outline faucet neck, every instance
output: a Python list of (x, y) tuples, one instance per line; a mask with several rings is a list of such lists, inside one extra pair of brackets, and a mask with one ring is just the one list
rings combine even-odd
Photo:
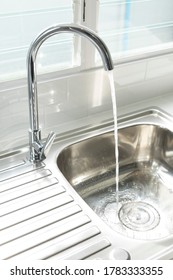
[(40, 34), (32, 43), (28, 52), (27, 60), (28, 82), (29, 107), (30, 123), (30, 134), (31, 132), (30, 141), (30, 151), (31, 155), (30, 157), (32, 161), (38, 161), (42, 160), (38, 156), (38, 152), (35, 146), (40, 146), (39, 141), (41, 144), (41, 135), (39, 127), (38, 105), (37, 86), (36, 62), (37, 53), (40, 47), (43, 43), (45, 41), (50, 37), (55, 35), (59, 33), (74, 33), (84, 37), (88, 39), (93, 43), (98, 50), (101, 56), (105, 70), (108, 71), (113, 69), (113, 63), (108, 49), (103, 40), (98, 37), (94, 32), (85, 27), (77, 25), (56, 25), (58, 26), (53, 26), (47, 29)]

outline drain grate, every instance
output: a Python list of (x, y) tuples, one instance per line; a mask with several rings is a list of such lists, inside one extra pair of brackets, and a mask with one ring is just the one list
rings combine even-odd
[(158, 212), (154, 207), (147, 203), (143, 202), (130, 202), (125, 204), (120, 208), (119, 213), (119, 218), (123, 225), (132, 230), (137, 231), (147, 231), (153, 229), (158, 226), (158, 225), (160, 221), (160, 216)]

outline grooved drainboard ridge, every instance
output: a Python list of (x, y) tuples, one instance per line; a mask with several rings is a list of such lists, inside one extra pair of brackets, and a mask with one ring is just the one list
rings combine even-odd
[[(50, 245), (51, 241), (54, 245), (54, 239), (57, 239), (63, 237), (61, 236), (66, 237), (70, 234), (75, 230), (84, 226), (91, 222), (91, 219), (86, 215), (82, 212), (80, 212), (80, 213), (57, 222), (40, 229), (20, 238), (1, 246), (0, 255), (0, 259), (8, 259), (24, 253), (30, 250), (36, 249), (37, 250), (39, 246), (44, 246), (46, 243)], [(59, 243), (58, 246), (59, 248)]]
[(4, 230), (13, 226), (29, 220), (33, 218), (41, 215), (57, 208), (59, 208), (64, 205), (68, 204), (74, 201), (74, 199), (69, 195), (65, 192), (66, 193), (61, 193), (47, 198), (43, 200), (28, 206), (9, 213), (5, 215), (0, 218), (0, 231)]
[(13, 169), (14, 168), (19, 167), (25, 164), (27, 162), (24, 160), (14, 160), (16, 161), (4, 163), (2, 160), (0, 163), (0, 175), (2, 171), (3, 172), (10, 170), (9, 171)]
[(0, 205), (8, 203), (12, 204), (16, 202), (15, 201), (23, 199), (27, 199), (33, 194), (37, 195), (38, 193), (36, 192), (39, 192), (47, 189), (47, 190), (54, 185), (58, 185), (58, 180), (54, 177), (44, 178), (46, 177), (40, 177), (42, 178), (38, 178), (36, 181), (32, 181), (28, 183), (21, 185), (17, 186), (14, 188), (8, 189), (5, 191), (0, 193)]
[[(30, 259), (35, 260), (33, 259), (47, 260), (56, 259), (54, 260), (63, 259), (85, 259), (98, 252), (106, 248), (112, 246), (109, 240), (103, 236), (99, 228), (91, 223), (92, 221), (87, 220), (78, 226), (73, 225), (73, 229), (70, 230), (61, 235), (58, 235), (51, 239), (39, 244), (29, 249), (10, 256), (4, 259), (17, 260), (26, 260)], [(84, 217), (86, 216), (81, 216)]]
[(45, 201), (49, 198), (54, 197), (66, 191), (65, 190), (65, 189), (57, 184), (54, 184), (48, 188), (42, 189), (36, 192), (32, 193), (29, 194), (23, 197), (16, 198), (15, 200), (4, 203), (0, 206), (0, 217), (2, 217), (17, 211), (20, 210), (27, 208), (35, 204), (37, 204), (43, 201)]
[(16, 240), (39, 230), (45, 228), (50, 225), (66, 219), (67, 218), (71, 217), (81, 212), (82, 210), (80, 206), (76, 204), (72, 203), (68, 204), (66, 204), (60, 207), (58, 207), (47, 212), (43, 213), (28, 220), (24, 220), (24, 221), (18, 224), (16, 224), (2, 231), (0, 231), (0, 246), (4, 245), (8, 243)]
[(43, 178), (49, 177), (52, 174), (50, 170), (46, 169), (41, 169), (37, 170), (34, 170), (28, 173), (28, 172), (22, 174), (18, 176), (14, 177), (11, 178), (2, 182), (0, 182), (0, 194), (2, 194), (8, 191), (16, 191), (16, 189), (20, 187), (30, 183), (35, 182), (40, 179)]
[[(44, 259), (61, 253), (65, 254), (71, 252), (71, 259), (81, 259), (96, 253), (99, 251), (104, 249), (111, 245), (109, 241), (98, 242), (98, 246), (94, 240), (92, 243), (92, 238), (96, 235), (101, 234), (100, 229), (92, 223), (91, 219), (84, 213), (79, 205), (75, 204), (75, 200), (71, 199), (71, 203), (63, 205), (57, 208), (41, 214), (32, 218), (10, 227), (5, 230), (0, 232), (1, 247), (0, 254), (0, 259), (27, 258), (28, 254), (31, 258), (35, 257), (35, 251), (38, 256), (36, 258)], [(84, 244), (90, 240), (91, 238), (90, 245)], [(87, 225), (88, 228), (84, 230), (82, 228)], [(85, 245), (86, 248), (81, 247), (81, 243)], [(54, 252), (54, 247), (55, 243), (57, 248)], [(43, 250), (44, 246), (48, 249)], [(68, 197), (70, 196), (62, 194), (65, 196)], [(79, 251), (78, 254), (75, 252)]]
[(10, 162), (9, 164), (9, 168), (3, 168), (3, 165), (2, 168), (0, 170), (0, 183), (10, 179), (13, 180), (18, 177), (25, 174), (44, 168), (45, 164), (44, 163), (40, 163), (36, 165), (31, 164), (33, 163), (27, 162), (25, 162), (23, 163), (11, 166), (10, 168)]
[(51, 255), (45, 258), (47, 260), (83, 260), (87, 259), (93, 255), (111, 246), (111, 245), (110, 241), (106, 238), (102, 236), (101, 232), (99, 230), (96, 226), (94, 226), (85, 231), (85, 233), (79, 235), (78, 242), (76, 239), (76, 244), (74, 244), (70, 247), (65, 250), (61, 251), (60, 252), (60, 248), (54, 255)]
[(88, 215), (85, 214), (80, 206), (76, 204), (72, 196), (67, 193), (64, 187), (59, 184), (58, 179), (52, 176), (52, 172), (46, 168), (44, 164), (34, 167), (32, 164), (24, 162), (14, 164), (10, 165), (6, 168), (3, 167), (0, 171), (0, 242), (1, 249), (0, 252), (0, 259), (14, 259), (18, 258), (22, 260), (29, 257), (33, 258), (42, 259), (56, 258), (60, 256), (67, 256), (72, 259), (84, 259), (112, 245), (108, 240), (98, 240), (94, 238), (98, 235), (102, 237), (100, 229), (93, 223)]

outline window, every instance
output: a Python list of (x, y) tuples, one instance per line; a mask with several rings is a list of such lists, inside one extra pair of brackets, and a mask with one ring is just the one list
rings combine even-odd
[(173, 26), (173, 0), (100, 0), (98, 26), (98, 30), (100, 35), (107, 44), (114, 58), (121, 58), (128, 55), (132, 55), (135, 56), (136, 54), (158, 49), (167, 48), (169, 43), (173, 41), (173, 34), (172, 30)]
[[(173, 33), (172, 34), (173, 18), (173, 0), (29, 0), (7, 0), (1, 1), (0, 22), (0, 81), (18, 79), (26, 76), (26, 58), (29, 46), (33, 39), (44, 29), (54, 24), (65, 23), (77, 23), (82, 24), (96, 31), (105, 42), (110, 50), (113, 59), (122, 59), (130, 56), (133, 59), (136, 55), (165, 48), (172, 47)], [(68, 68), (73, 69), (83, 69), (93, 67), (100, 61), (100, 57), (93, 46), (85, 39), (77, 38), (80, 36), (74, 36), (71, 34), (60, 34), (50, 38), (40, 48), (37, 59), (37, 67), (39, 73), (51, 72)]]
[[(73, 20), (73, 6), (71, 0), (27, 0), (7, 0), (5, 1), (1, 1), (0, 22), (0, 81), (11, 79), (16, 79), (26, 75), (26, 58), (29, 46), (33, 39), (44, 29), (54, 24), (72, 22)], [(66, 67), (70, 64), (72, 59), (73, 45), (72, 37), (62, 34), (57, 37), (55, 36), (49, 39), (40, 50), (38, 56), (38, 69), (42, 72), (47, 65), (48, 69), (56, 63), (59, 68)]]

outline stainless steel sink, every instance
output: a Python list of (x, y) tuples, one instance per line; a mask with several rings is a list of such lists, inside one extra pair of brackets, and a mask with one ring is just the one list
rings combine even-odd
[(103, 220), (114, 230), (126, 236), (136, 239), (142, 239), (146, 240), (153, 239), (159, 239), (169, 237), (173, 232), (173, 132), (161, 122), (154, 121), (150, 120), (133, 121), (119, 126), (118, 136), (119, 156), (119, 192), (117, 197), (115, 179), (114, 132), (110, 131), (87, 138), (66, 147), (59, 154), (57, 160), (58, 167), (65, 177), (76, 191), (95, 212)]

